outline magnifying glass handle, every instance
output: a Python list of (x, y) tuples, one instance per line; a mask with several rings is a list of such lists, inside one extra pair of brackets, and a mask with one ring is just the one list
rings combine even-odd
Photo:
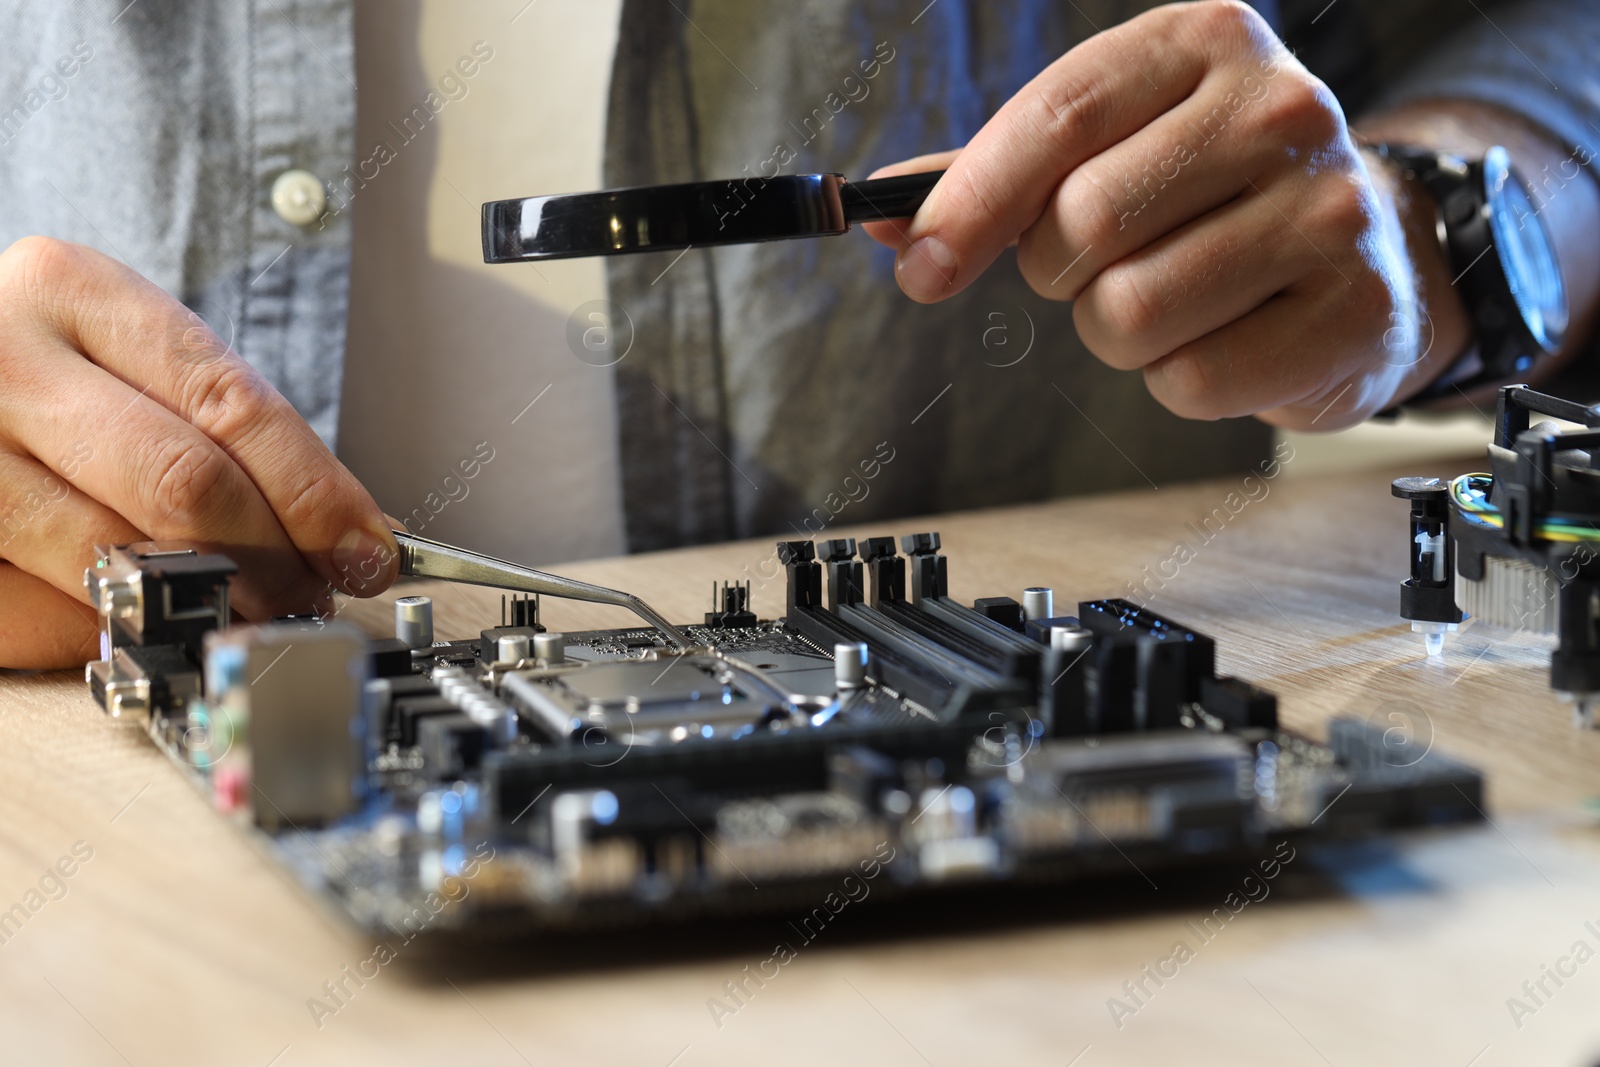
[(946, 172), (936, 171), (844, 183), (840, 193), (847, 221), (854, 223), (910, 217), (914, 215), (936, 183)]

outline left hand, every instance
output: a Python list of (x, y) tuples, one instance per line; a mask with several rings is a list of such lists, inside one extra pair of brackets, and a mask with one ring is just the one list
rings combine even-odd
[[(875, 223), (867, 227), (875, 238), (899, 250), (896, 278), (911, 298), (930, 303), (962, 291), (1011, 243), (1029, 286), (1045, 298), (1074, 301), (1075, 328), (1089, 351), (1114, 368), (1142, 371), (1153, 397), (1179, 415), (1204, 420), (1253, 414), (1281, 427), (1329, 430), (1347, 426), (1423, 388), (1455, 355), (1434, 344), (1436, 334), (1458, 350), (1467, 328), (1436, 242), (1416, 241), (1418, 262), (1411, 256), (1391, 174), (1362, 160), (1333, 94), (1290, 55), (1256, 11), (1233, 0), (1160, 7), (1083, 42), (1037, 76), (983, 127), (963, 150), (896, 164), (878, 175), (949, 168), (910, 224)], [(1423, 310), (1424, 293), (1437, 294), (1439, 307)]]

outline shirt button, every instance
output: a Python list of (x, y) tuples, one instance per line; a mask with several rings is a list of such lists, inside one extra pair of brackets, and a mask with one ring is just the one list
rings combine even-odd
[(326, 208), (327, 200), (323, 184), (314, 174), (302, 169), (290, 169), (280, 174), (274, 182), (271, 193), (271, 202), (276, 213), (286, 222), (298, 227), (308, 226), (322, 217)]

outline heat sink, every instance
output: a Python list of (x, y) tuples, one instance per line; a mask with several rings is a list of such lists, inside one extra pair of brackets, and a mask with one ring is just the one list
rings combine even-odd
[(1539, 634), (1554, 634), (1557, 628), (1558, 580), (1548, 569), (1518, 559), (1485, 555), (1484, 560), (1484, 577), (1480, 580), (1470, 579), (1458, 572), (1455, 593), (1457, 605), (1469, 616), (1487, 624)]

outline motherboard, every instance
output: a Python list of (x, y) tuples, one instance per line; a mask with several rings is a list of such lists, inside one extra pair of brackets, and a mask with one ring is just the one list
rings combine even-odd
[(177, 543), (104, 546), (85, 580), (103, 621), (102, 658), (86, 668), (91, 693), (114, 719), (139, 726), (301, 884), (366, 929), (402, 932), (582, 928), (789, 907), (870, 878), (878, 898), (938, 891), (945, 886), (1069, 880), (1255, 854), (1286, 838), (1343, 837), (1482, 819), (1482, 775), (1440, 753), (1396, 756), (1381, 727), (1335, 719), (1322, 742), (1279, 727), (1275, 696), (1243, 680), (1217, 675), (1213, 639), (1123, 599), (1087, 600), (1058, 615), (1053, 590), (1039, 587), (962, 603), (952, 597), (938, 533), (905, 536), (780, 543), (787, 583), (784, 618), (758, 619), (745, 584), (718, 587), (711, 611), (672, 640), (655, 628), (556, 633), (541, 625), (537, 599), (514, 597), (473, 641), (435, 641), (428, 597), (401, 597), (394, 636), (374, 639), (344, 623), (308, 617), (230, 626), (228, 558)]

